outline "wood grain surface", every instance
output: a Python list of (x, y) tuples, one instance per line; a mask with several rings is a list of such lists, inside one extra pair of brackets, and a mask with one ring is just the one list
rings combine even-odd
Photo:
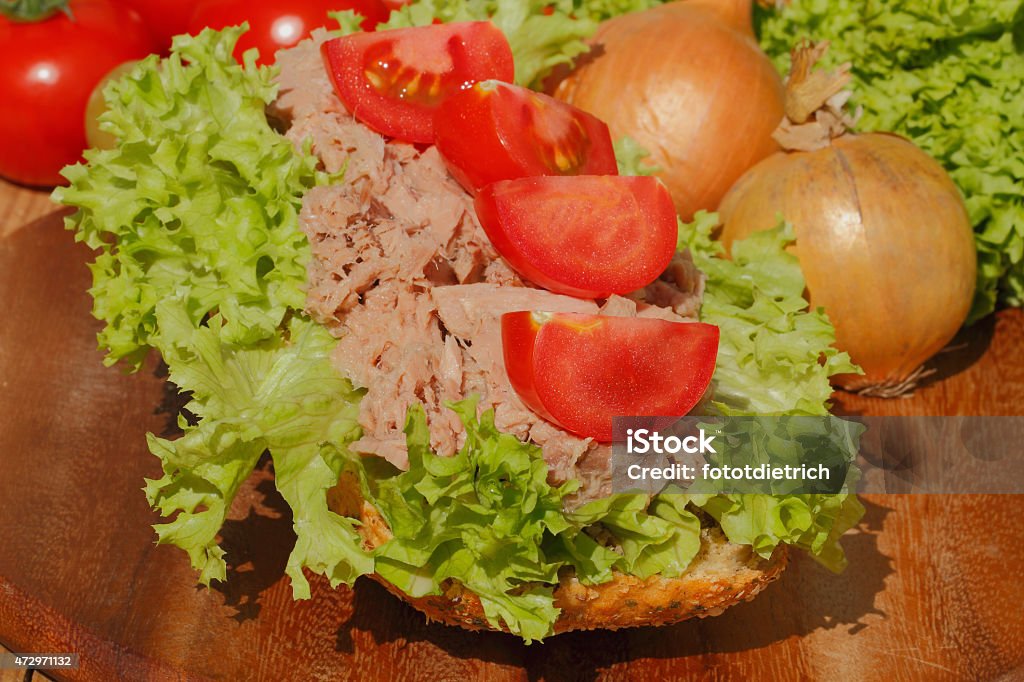
[(0, 179), (0, 238), (10, 234), (16, 230), (53, 211), (56, 207), (49, 198), (49, 193), (45, 191), (25, 188)]
[[(37, 218), (52, 212), (55, 207), (49, 198), (48, 192), (24, 188), (0, 179), (0, 239), (31, 223)], [(41, 672), (9, 669), (0, 669), (0, 682), (44, 682), (50, 678)], [(3, 534), (2, 516), (0, 518), (0, 553), (3, 552), (2, 538)], [(0, 654), (9, 652), (0, 635)], [(0, 453), (0, 477), (3, 476), (3, 455)], [(0, 374), (0, 390), (4, 387), (2, 374)], [(5, 422), (0, 416), (0, 429)], [(0, 622), (0, 633), (4, 629)]]
[[(368, 580), (336, 590), (314, 577), (312, 600), (294, 603), (283, 568), (293, 539), (288, 509), (275, 491), (266, 465), (248, 482), (223, 530), (230, 580), (210, 590), (199, 588), (183, 551), (155, 544), (150, 524), (156, 521), (141, 492), (143, 478), (159, 475), (158, 463), (146, 450), (145, 433), (173, 433), (173, 399), (154, 362), (134, 376), (103, 366), (93, 337), (99, 326), (89, 315), (87, 251), (72, 241), (54, 214), (14, 232), (10, 224), (46, 211), (45, 197), (0, 185), (0, 295), (5, 303), (0, 344), (0, 643), (15, 651), (73, 651), (81, 654), (81, 668), (56, 679), (387, 680), (633, 680), (690, 678), (720, 680), (1024, 680), (1024, 581), (1018, 575), (1024, 563), (1024, 496), (869, 496), (863, 523), (844, 540), (851, 567), (838, 577), (799, 554), (782, 578), (755, 601), (732, 608), (721, 616), (666, 628), (567, 634), (530, 647), (503, 634), (466, 632), (424, 622), (423, 617)], [(1024, 315), (1010, 310), (978, 325), (958, 341), (965, 345), (938, 358), (937, 372), (913, 399), (890, 401), (841, 396), (842, 411), (871, 414), (1021, 414), (1024, 409)]]

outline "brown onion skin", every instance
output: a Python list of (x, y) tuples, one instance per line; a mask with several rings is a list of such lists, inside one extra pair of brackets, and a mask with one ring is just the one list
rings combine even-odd
[(866, 374), (833, 376), (833, 383), (851, 390), (900, 383), (951, 340), (968, 315), (976, 279), (976, 252), (971, 224), (961, 194), (942, 166), (910, 142), (895, 135), (874, 133), (839, 137), (827, 148), (811, 152), (778, 153), (759, 163), (740, 178), (721, 203), (722, 241), (728, 252), (733, 241), (777, 225), (780, 214), (793, 224), (796, 237), (795, 251), (806, 279), (811, 306), (824, 308), (836, 329), (837, 347), (848, 352)]
[(757, 162), (780, 149), (771, 136), (783, 117), (784, 93), (781, 77), (754, 41), (750, 20), (751, 0), (687, 0), (617, 17), (602, 24), (591, 41), (595, 48), (594, 55), (556, 86), (554, 95), (599, 117), (608, 124), (614, 140), (629, 135), (650, 153), (650, 161), (661, 169), (658, 175), (666, 183), (680, 216), (688, 221), (698, 209), (715, 209), (724, 194), (740, 175)]

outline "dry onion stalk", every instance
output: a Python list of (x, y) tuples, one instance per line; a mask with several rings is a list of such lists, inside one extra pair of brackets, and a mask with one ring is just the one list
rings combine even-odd
[(796, 237), (795, 251), (804, 273), (812, 306), (824, 307), (836, 328), (837, 347), (848, 352), (866, 374), (835, 377), (838, 386), (888, 397), (912, 391), (923, 363), (946, 345), (964, 322), (972, 300), (976, 275), (976, 253), (970, 221), (958, 188), (938, 163), (903, 137), (884, 133), (854, 134), (848, 131), (853, 119), (845, 112), (849, 64), (830, 72), (814, 69), (828, 45), (803, 43), (793, 51), (793, 68), (787, 83), (786, 118), (774, 135), (785, 150), (768, 158), (745, 173), (724, 198), (720, 208), (723, 223), (721, 238), (728, 250), (734, 240), (776, 225), (780, 214), (793, 223)]

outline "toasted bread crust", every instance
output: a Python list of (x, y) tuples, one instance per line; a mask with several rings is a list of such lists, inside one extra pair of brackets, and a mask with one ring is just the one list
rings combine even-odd
[[(701, 549), (685, 573), (677, 578), (651, 577), (645, 580), (615, 571), (612, 581), (596, 586), (584, 586), (570, 573), (563, 575), (554, 592), (555, 606), (562, 610), (554, 627), (556, 633), (579, 630), (665, 625), (692, 618), (717, 615), (731, 605), (750, 600), (783, 572), (787, 562), (786, 550), (781, 545), (769, 559), (762, 559), (747, 546), (731, 544), (718, 527), (702, 529)], [(455, 580), (445, 581), (441, 595), (410, 597), (377, 575), (371, 575), (373, 579), (426, 615), (428, 619), (473, 630), (495, 630), (487, 620), (479, 598)], [(362, 499), (355, 477), (344, 474), (338, 486), (328, 492), (328, 503), (333, 511), (361, 519), (360, 533), (366, 549), (373, 549), (388, 541), (391, 535), (387, 522), (373, 505)]]

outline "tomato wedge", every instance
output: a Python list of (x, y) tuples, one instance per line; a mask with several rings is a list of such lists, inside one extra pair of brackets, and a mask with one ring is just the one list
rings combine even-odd
[(514, 390), (529, 408), (570, 432), (602, 442), (611, 442), (613, 416), (683, 416), (697, 404), (710, 384), (717, 358), (719, 328), (703, 323), (670, 322), (657, 319), (524, 311), (502, 315), (503, 354), (507, 373)]
[(626, 294), (646, 286), (666, 270), (676, 249), (677, 237), (676, 213), (670, 196), (663, 184), (654, 177), (613, 176), (548, 176), (502, 181), (489, 185), (479, 192), (475, 204), (480, 222), (497, 251), (523, 277), (551, 291), (583, 298), (604, 298), (611, 294)]
[(494, 181), (540, 175), (617, 175), (617, 168), (611, 138), (606, 124), (594, 116), (561, 101), (525, 88), (492, 80), (481, 82), (447, 99), (437, 111), (435, 127), (437, 147), (445, 159), (453, 176), (471, 193)]
[(434, 113), (444, 99), (480, 80), (513, 78), (514, 69), (512, 53), (505, 35), (490, 22), (464, 22), (355, 34), (330, 40), (321, 46), (327, 68), (341, 101), (356, 118), (380, 133), (411, 142), (428, 143), (434, 141)]

